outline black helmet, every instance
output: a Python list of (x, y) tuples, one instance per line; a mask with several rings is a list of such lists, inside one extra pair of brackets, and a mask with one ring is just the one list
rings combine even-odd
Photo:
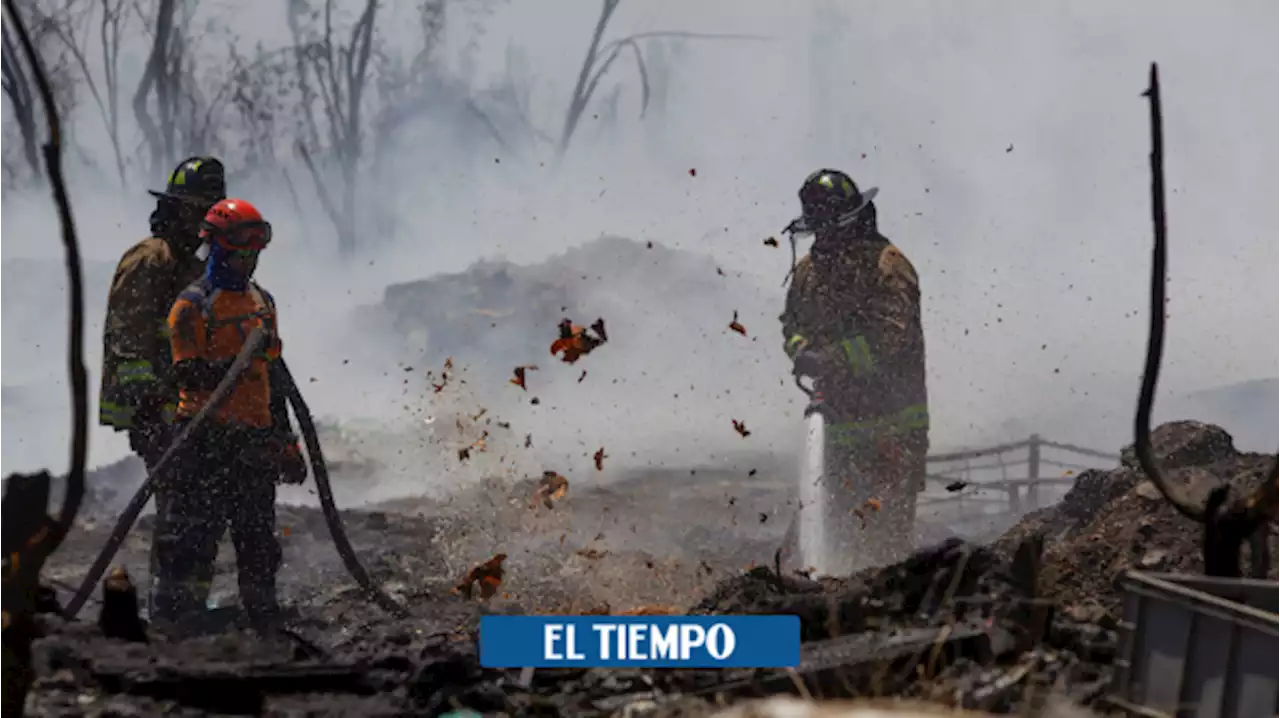
[(191, 157), (179, 164), (169, 176), (166, 188), (163, 192), (148, 190), (155, 197), (168, 199), (193, 200), (210, 206), (226, 198), (225, 174), (223, 165), (218, 159), (211, 157)]
[(791, 223), (784, 231), (794, 234), (805, 234), (829, 228), (845, 226), (851, 222), (867, 207), (878, 192), (878, 188), (870, 188), (864, 192), (860, 192), (855, 182), (845, 172), (829, 169), (822, 169), (813, 173), (806, 178), (799, 192), (803, 215)]

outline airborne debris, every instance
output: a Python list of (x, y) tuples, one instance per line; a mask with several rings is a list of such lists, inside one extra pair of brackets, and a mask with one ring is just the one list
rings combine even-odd
[(565, 318), (559, 324), (559, 337), (551, 344), (550, 352), (553, 356), (563, 352), (562, 361), (568, 364), (573, 364), (580, 358), (607, 341), (607, 335), (605, 331), (603, 319), (599, 319), (589, 327), (594, 333), (594, 337), (586, 328), (572, 324), (571, 319)]
[(960, 491), (969, 485), (969, 482), (962, 480), (956, 480), (946, 485), (945, 490), (952, 493)]
[(731, 419), (733, 427), (743, 438), (749, 437), (751, 433), (745, 426), (745, 422), (739, 421), (735, 419)]
[(735, 309), (733, 313), (733, 318), (730, 324), (728, 325), (730, 329), (744, 336), (747, 336), (747, 330), (738, 320), (738, 313)]
[(778, 248), (779, 244), (777, 239), (773, 237), (769, 237), (763, 241), (764, 245), (769, 247)]
[(584, 380), (587, 375), (587, 370), (582, 370), (581, 374), (580, 375), (577, 380), (578, 383), (580, 383)]
[(522, 365), (514, 368), (514, 377), (509, 380), (509, 382), (527, 391), (526, 380), (526, 371), (535, 371), (539, 368), (535, 365)]
[(695, 177), (697, 176), (697, 172), (696, 168), (691, 168), (687, 171), (691, 177)]
[(554, 502), (563, 499), (569, 488), (568, 479), (554, 471), (544, 471), (543, 476), (540, 480), (531, 501), (530, 508), (535, 508), (540, 501), (548, 509), (554, 509)]
[(604, 447), (600, 447), (593, 455), (593, 460), (597, 471), (603, 471), (603, 460), (608, 457), (605, 453)]
[(453, 589), (454, 593), (463, 595), (467, 598), (471, 598), (472, 585), (478, 582), (480, 586), (480, 598), (485, 601), (495, 595), (503, 579), (504, 571), (502, 564), (507, 557), (506, 553), (498, 553), (486, 561), (473, 567)]

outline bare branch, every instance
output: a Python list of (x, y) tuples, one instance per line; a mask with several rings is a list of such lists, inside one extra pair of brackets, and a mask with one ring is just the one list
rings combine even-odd
[(1205, 512), (1171, 482), (1159, 465), (1151, 446), (1150, 431), (1151, 412), (1161, 365), (1165, 329), (1167, 265), (1167, 238), (1163, 162), (1163, 137), (1158, 72), (1157, 66), (1153, 63), (1150, 70), (1149, 86), (1144, 95), (1149, 99), (1152, 149), (1150, 154), (1152, 211), (1154, 231), (1150, 296), (1149, 336), (1143, 378), (1135, 421), (1135, 454), (1144, 471), (1168, 501), (1184, 516), (1199, 521), (1205, 519)]
[(287, 18), (293, 45), (295, 68), (300, 95), (300, 103), (306, 125), (308, 142), (314, 146), (319, 144), (319, 133), (315, 118), (313, 105), (315, 95), (309, 79), (306, 60), (306, 50), (301, 35), (300, 16), (306, 7), (305, 0), (289, 0), (287, 8)]
[[(39, 583), (39, 575), (46, 561), (61, 545), (77, 515), (84, 495), (87, 448), (88, 385), (83, 346), (83, 283), (77, 238), (62, 171), (62, 128), (52, 88), (14, 0), (3, 0), (9, 18), (5, 30), (13, 26), (43, 106), (49, 137), (43, 148), (44, 161), (61, 225), (70, 299), (68, 357), (73, 410), (70, 464), (61, 508), (56, 519), (48, 519), (47, 502), (50, 478), (46, 471), (25, 481), (30, 497), (44, 500), (29, 507), (40, 511), (39, 517), (27, 525), (36, 530), (27, 535), (16, 555), (16, 565), (8, 566), (18, 573), (16, 585), (9, 584), (4, 592), (4, 641), (6, 652), (4, 714), (21, 716), (32, 676), (30, 668), (30, 647), (35, 636), (34, 623), (35, 596)], [(6, 490), (6, 514), (13, 520), (9, 504), (10, 492)], [(7, 489), (23, 482), (12, 480)]]
[(35, 132), (35, 109), (31, 92), (31, 81), (23, 67), (22, 60), (8, 26), (0, 28), (3, 35), (2, 56), (0, 56), (0, 70), (3, 76), (3, 90), (13, 108), (22, 141), (23, 155), (34, 176), (38, 178), (42, 176), (42, 169), (38, 156), (37, 144)]
[(1149, 99), (1152, 149), (1150, 154), (1152, 207), (1154, 234), (1150, 299), (1150, 319), (1147, 352), (1142, 385), (1135, 417), (1135, 454), (1144, 471), (1167, 501), (1181, 514), (1204, 524), (1203, 555), (1205, 572), (1210, 576), (1240, 577), (1240, 552), (1247, 540), (1253, 551), (1252, 574), (1263, 579), (1271, 568), (1265, 524), (1276, 519), (1278, 495), (1280, 491), (1280, 464), (1275, 465), (1260, 486), (1242, 500), (1230, 502), (1230, 484), (1214, 488), (1202, 508), (1188, 494), (1170, 480), (1157, 461), (1150, 440), (1150, 419), (1161, 363), (1166, 320), (1167, 232), (1163, 162), (1163, 136), (1158, 65), (1151, 63), (1148, 90), (1143, 94)]
[(175, 8), (175, 0), (159, 0), (156, 18), (154, 39), (147, 63), (133, 98), (133, 111), (144, 140), (144, 145), (150, 149), (150, 168), (153, 175), (160, 175), (167, 155), (161, 136), (162, 129), (151, 116), (148, 106), (148, 98), (153, 89), (167, 93), (167, 83), (164, 76), (169, 55), (167, 46)]
[(581, 116), (591, 95), (587, 90), (588, 79), (595, 64), (601, 40), (610, 18), (621, 0), (602, 0), (601, 14), (598, 19), (571, 98), (557, 151), (563, 154), (567, 148), (579, 122)]
[(603, 54), (613, 50), (616, 45), (654, 39), (724, 40), (749, 41), (769, 41), (775, 39), (767, 36), (744, 34), (720, 33), (706, 33), (679, 31), (650, 31), (632, 34), (605, 44), (599, 48), (598, 54)]
[(315, 184), (323, 208), (336, 228), (342, 226), (342, 220), (330, 195), (306, 148), (302, 143), (298, 142), (294, 148), (306, 166)]

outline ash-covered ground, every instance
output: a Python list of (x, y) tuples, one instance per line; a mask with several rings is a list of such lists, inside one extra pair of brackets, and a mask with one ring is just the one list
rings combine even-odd
[[(770, 563), (784, 527), (778, 480), (723, 473), (638, 477), (600, 488), (569, 491), (550, 508), (533, 500), (536, 481), (480, 483), (446, 500), (405, 500), (343, 513), (348, 534), (378, 583), (409, 607), (411, 618), (395, 619), (363, 599), (340, 565), (318, 510), (282, 506), (279, 521), (287, 561), (280, 582), (295, 614), (289, 636), (264, 641), (236, 631), (230, 546), (219, 557), (227, 632), (170, 643), (134, 644), (103, 638), (93, 621), (97, 608), (90, 602), (74, 626), (47, 616), (48, 636), (37, 643), (40, 677), (29, 703), (34, 715), (246, 714), (436, 714), (460, 708), (514, 715), (709, 714), (717, 703), (760, 692), (854, 693), (908, 696), (995, 712), (1035, 710), (1049, 693), (1086, 705), (1103, 695), (1116, 649), (1116, 575), (1127, 569), (1197, 571), (1199, 527), (1174, 513), (1129, 463), (1115, 470), (1085, 473), (1060, 505), (1030, 515), (989, 548), (954, 539), (929, 544), (907, 562), (838, 580), (776, 575)], [(811, 655), (794, 680), (772, 672), (656, 671), (537, 671), (526, 686), (517, 672), (480, 669), (474, 642), (478, 617), (485, 612), (624, 612), (797, 613), (808, 647), (836, 636), (850, 636), (842, 659)], [(1275, 456), (1237, 453), (1221, 428), (1188, 422), (1164, 425), (1154, 435), (1158, 455), (1197, 494), (1224, 480), (1245, 489), (1260, 482)], [(84, 573), (111, 522), (89, 516), (48, 564), (47, 579), (73, 583)], [(467, 599), (451, 590), (469, 567), (500, 551), (508, 554), (503, 582), (491, 600)], [(146, 526), (132, 533), (119, 558), (145, 590)], [(1051, 599), (1056, 610), (1038, 615), (1046, 629), (1034, 631), (1036, 597)], [(1042, 560), (1036, 563), (1035, 537), (1044, 541)]]

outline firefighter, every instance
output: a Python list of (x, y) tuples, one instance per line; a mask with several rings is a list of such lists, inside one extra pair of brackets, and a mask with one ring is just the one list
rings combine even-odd
[(126, 251), (117, 265), (109, 290), (103, 336), (103, 367), (99, 400), (99, 424), (128, 432), (131, 447), (150, 469), (167, 448), (176, 395), (164, 379), (171, 362), (166, 323), (170, 307), (181, 290), (204, 273), (204, 262), (196, 256), (201, 245), (200, 224), (210, 208), (226, 196), (223, 163), (212, 157), (194, 157), (183, 161), (170, 175), (165, 192), (149, 191), (158, 201), (150, 219), (151, 235)]
[[(165, 373), (171, 365), (167, 328), (167, 314), (178, 293), (204, 273), (204, 263), (197, 255), (201, 246), (200, 225), (209, 209), (225, 197), (225, 174), (223, 164), (214, 157), (191, 157), (180, 163), (171, 173), (164, 191), (148, 190), (158, 200), (150, 219), (150, 235), (125, 252), (118, 264), (109, 289), (103, 335), (103, 360), (99, 406), (99, 424), (127, 432), (131, 448), (143, 461), (149, 473), (172, 441), (171, 428), (177, 393)], [(164, 512), (168, 497), (162, 484), (156, 492), (157, 515)]]
[(254, 327), (265, 328), (269, 338), (225, 400), (180, 448), (169, 488), (171, 499), (156, 526), (157, 562), (156, 615), (160, 622), (182, 622), (201, 613), (204, 578), (211, 575), (220, 536), (229, 525), (236, 556), (241, 604), (255, 630), (268, 630), (280, 616), (275, 584), (282, 553), (275, 531), (276, 481), (298, 484), (305, 480), (306, 468), (289, 422), (280, 364), (281, 345), (276, 329), (276, 309), (271, 295), (251, 280), (260, 254), (271, 240), (271, 227), (248, 201), (228, 198), (210, 208), (200, 234), (210, 246), (204, 275), (180, 293), (168, 316), (173, 378), (180, 392), (175, 427), (179, 431), (200, 411), (228, 370)]
[(858, 522), (865, 564), (887, 564), (902, 558), (913, 548), (916, 497), (924, 487), (928, 426), (925, 355), (918, 276), (910, 260), (877, 229), (874, 187), (862, 192), (846, 173), (824, 168), (806, 178), (799, 192), (803, 215), (787, 227), (794, 243), (796, 235), (814, 235), (810, 253), (794, 265), (781, 321), (786, 350), (798, 375), (813, 378), (828, 412), (826, 441), (827, 473), (837, 491), (849, 492), (838, 500), (850, 522)]

